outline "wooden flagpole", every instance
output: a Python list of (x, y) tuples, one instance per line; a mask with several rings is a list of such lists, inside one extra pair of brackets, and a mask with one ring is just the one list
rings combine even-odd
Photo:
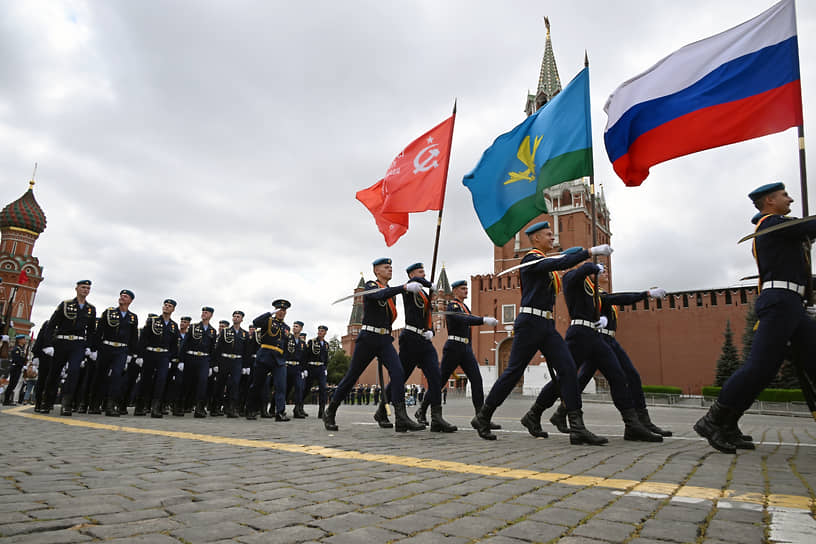
[(442, 217), (444, 205), (449, 166), (451, 160), (453, 139), (452, 140), (457, 108), (457, 100), (455, 99), (452, 116), (452, 121), (450, 131), (449, 140), (450, 144), (447, 161), (445, 166), (442, 202), (438, 213), (437, 224), (433, 253), (430, 281), (432, 283), (434, 282), (441, 228)]

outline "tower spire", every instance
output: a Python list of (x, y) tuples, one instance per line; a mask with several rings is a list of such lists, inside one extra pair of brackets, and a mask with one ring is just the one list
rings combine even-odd
[(535, 95), (528, 94), (525, 112), (530, 115), (539, 109), (563, 89), (562, 88), (555, 59), (552, 45), (549, 19), (545, 15), (544, 19), (546, 31), (545, 51), (543, 56), (540, 70), (538, 86)]

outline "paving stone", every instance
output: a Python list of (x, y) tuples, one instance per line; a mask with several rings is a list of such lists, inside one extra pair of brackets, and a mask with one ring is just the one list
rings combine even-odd
[(620, 523), (599, 519), (592, 519), (574, 529), (571, 535), (580, 537), (600, 539), (616, 543), (624, 541), (635, 529), (634, 525)]
[(538, 521), (555, 525), (561, 525), (571, 527), (575, 526), (584, 518), (588, 516), (587, 512), (576, 510), (557, 507), (551, 507), (539, 511), (529, 515), (527, 519), (534, 521)]
[(497, 532), (497, 536), (502, 536), (535, 542), (546, 542), (560, 537), (567, 529), (563, 526), (550, 524), (537, 521), (526, 520), (512, 525)]
[(178, 539), (166, 535), (155, 533), (148, 534), (122, 538), (119, 538), (107, 541), (106, 544), (179, 544)]
[(256, 532), (251, 528), (231, 522), (222, 522), (216, 524), (208, 525), (201, 527), (187, 527), (174, 530), (170, 534), (185, 541), (194, 543), (205, 542), (212, 542), (223, 539), (231, 539), (236, 537), (250, 535)]
[(377, 525), (385, 520), (384, 518), (370, 514), (365, 514), (354, 512), (343, 514), (329, 518), (314, 521), (309, 524), (330, 533), (341, 533), (361, 527)]
[(719, 521), (715, 519), (710, 522), (706, 531), (706, 539), (716, 539), (728, 542), (733, 542), (743, 544), (760, 544), (764, 542), (764, 535), (760, 524), (744, 523), (733, 523), (725, 521)]
[(447, 520), (444, 518), (429, 516), (424, 512), (420, 514), (412, 514), (387, 521), (379, 524), (378, 526), (389, 530), (399, 532), (408, 535), (431, 529), (438, 525), (444, 524)]
[(146, 520), (127, 523), (122, 523), (106, 525), (97, 525), (89, 526), (81, 530), (82, 533), (101, 539), (107, 539), (133, 536), (146, 533), (158, 533), (171, 530), (180, 527), (180, 523), (176, 521), (168, 519), (161, 519), (159, 520)]
[[(401, 544), (465, 544), (471, 541), (471, 539), (446, 535), (435, 532), (423, 532), (423, 533), (395, 541)], [(511, 544), (519, 543), (521, 541), (515, 541)], [(482, 542), (487, 542), (487, 540), (483, 540)]]
[(698, 524), (694, 522), (687, 522), (651, 519), (645, 522), (640, 533), (640, 536), (651, 538), (680, 542), (688, 542), (693, 541), (697, 538), (698, 530)]
[(271, 531), (283, 527), (310, 523), (314, 518), (310, 515), (297, 510), (290, 510), (259, 516), (253, 518), (242, 522), (243, 524), (260, 531)]
[(7, 536), (23, 534), (40, 533), (65, 529), (88, 522), (83, 518), (73, 518), (71, 519), (63, 519), (47, 521), (34, 521), (8, 524), (0, 527), (0, 536), (7, 537)]
[(520, 518), (536, 511), (534, 507), (523, 505), (518, 505), (506, 503), (500, 503), (480, 511), (479, 515), (501, 520), (510, 521)]
[(328, 544), (351, 544), (368, 543), (389, 542), (401, 536), (401, 534), (381, 528), (373, 527), (365, 527), (340, 534), (336, 534), (322, 541)]
[(69, 544), (79, 542), (86, 542), (94, 540), (90, 537), (82, 534), (75, 530), (67, 529), (37, 533), (23, 534), (7, 538), (0, 538), (0, 544)]
[(454, 521), (440, 526), (433, 529), (437, 532), (444, 534), (474, 538), (478, 538), (480, 536), (494, 531), (505, 526), (506, 522), (502, 520), (498, 520), (480, 516), (470, 515)]
[(316, 541), (326, 536), (326, 532), (313, 527), (303, 526), (292, 526), (276, 529), (273, 534), (275, 538), (271, 538), (269, 533), (259, 533), (249, 536), (240, 536), (235, 538), (236, 541), (246, 544), (268, 544), (273, 541), (276, 544), (305, 543), (313, 540)]

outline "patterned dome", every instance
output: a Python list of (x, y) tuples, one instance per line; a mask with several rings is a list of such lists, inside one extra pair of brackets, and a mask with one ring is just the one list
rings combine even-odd
[(5, 206), (0, 213), (0, 228), (7, 227), (15, 227), (24, 229), (35, 232), (38, 234), (42, 233), (46, 227), (46, 218), (33, 193), (33, 182), (31, 182), (29, 190), (21, 197), (15, 201)]

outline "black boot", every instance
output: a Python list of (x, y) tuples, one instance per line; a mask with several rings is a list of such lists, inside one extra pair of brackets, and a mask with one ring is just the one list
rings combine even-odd
[(732, 409), (722, 405), (716, 400), (712, 405), (707, 413), (694, 424), (693, 428), (699, 435), (707, 439), (709, 444), (716, 449), (724, 453), (736, 453), (736, 446), (730, 441), (728, 421), (733, 421), (734, 426), (736, 426), (737, 416), (736, 412)]
[(660, 435), (664, 437), (672, 437), (672, 431), (662, 429), (654, 424), (651, 420), (648, 410), (645, 407), (643, 408), (636, 409), (636, 411), (638, 418), (645, 428), (651, 432)]
[(146, 416), (146, 399), (140, 397), (135, 400), (133, 416)]
[(88, 415), (102, 415), (102, 404), (101, 400), (94, 397), (92, 397), (89, 403), (88, 410)]
[(450, 433), (455, 432), (458, 430), (456, 426), (445, 421), (442, 416), (442, 405), (437, 406), (431, 406), (431, 415), (430, 432), (439, 432)]
[(177, 400), (172, 403), (172, 408), (171, 412), (173, 416), (178, 417), (184, 417), (185, 413), (182, 401)]
[(306, 417), (300, 404), (295, 404), (294, 408), (293, 409), (293, 417), (297, 419), (303, 419)]
[(486, 440), (496, 440), (497, 436), (491, 432), (491, 424), (490, 420), (496, 408), (487, 404), (484, 404), (471, 421), (471, 426), (478, 431), (477, 432), (480, 437)]
[(153, 418), (163, 418), (162, 404), (160, 399), (154, 399), (151, 404), (150, 417)]
[(118, 405), (118, 410), (120, 415), (128, 415), (127, 404), (126, 400), (122, 400)]
[(604, 437), (595, 435), (586, 428), (583, 421), (583, 415), (581, 410), (567, 411), (567, 417), (569, 422), (570, 432), (570, 443), (574, 445), (579, 445), (583, 444), (592, 445), (602, 445), (607, 443), (608, 439)]
[(566, 434), (570, 434), (570, 429), (567, 422), (567, 411), (565, 405), (561, 402), (557, 408), (548, 421), (557, 428), (559, 432)]
[(205, 401), (201, 401), (196, 403), (194, 414), (194, 418), (207, 418), (207, 413), (205, 409), (206, 403)]
[(756, 446), (753, 442), (752, 437), (748, 435), (744, 435), (738, 427), (738, 421), (743, 415), (735, 412), (733, 418), (728, 420), (726, 435), (728, 439), (737, 449), (754, 450)]
[(239, 415), (235, 406), (235, 402), (231, 400), (229, 400), (227, 406), (226, 412), (225, 413), (227, 418), (237, 418), (240, 416)]
[(80, 402), (76, 412), (82, 414), (86, 414), (88, 411), (88, 407), (87, 403), (83, 402)]
[(263, 419), (270, 419), (275, 417), (269, 412), (269, 407), (267, 403), (262, 403), (261, 405), (260, 416)]
[(417, 422), (424, 425), (428, 425), (427, 417), (426, 415), (429, 404), (428, 398), (426, 396), (421, 403), (419, 407), (415, 413), (415, 418)]
[(63, 416), (72, 416), (72, 399), (70, 395), (63, 395), (61, 402), (61, 406), (60, 415)]
[(641, 422), (634, 408), (621, 410), (621, 415), (625, 425), (624, 440), (632, 441), (659, 442), (663, 441), (662, 435), (653, 433), (646, 428)]
[(395, 422), (394, 427), (396, 432), (420, 431), (425, 429), (425, 425), (416, 422), (409, 418), (404, 401), (397, 401), (394, 405), (394, 412)]
[(317, 418), (323, 419), (325, 410), (325, 405), (322, 403), (319, 404), (318, 414)]
[(113, 399), (107, 398), (105, 405), (105, 416), (112, 417), (119, 417), (120, 413), (118, 407)]
[(220, 417), (224, 415), (224, 413), (221, 409), (221, 400), (217, 401), (211, 401), (210, 406), (209, 415), (212, 417)]
[(327, 431), (338, 431), (339, 429), (335, 421), (335, 417), (336, 413), (339, 403), (331, 401), (325, 411), (323, 418), (324, 426)]
[(382, 428), (392, 428), (393, 424), (389, 421), (388, 417), (385, 403), (381, 402), (378, 407), (378, 408), (373, 417), (378, 424)]
[(541, 426), (541, 418), (544, 408), (545, 407), (541, 405), (536, 401), (528, 411), (521, 419), (521, 423), (533, 437), (540, 438), (548, 438), (548, 433), (544, 431)]
[(286, 416), (285, 411), (276, 414), (275, 417), (275, 421), (278, 422), (287, 422), (291, 419)]

